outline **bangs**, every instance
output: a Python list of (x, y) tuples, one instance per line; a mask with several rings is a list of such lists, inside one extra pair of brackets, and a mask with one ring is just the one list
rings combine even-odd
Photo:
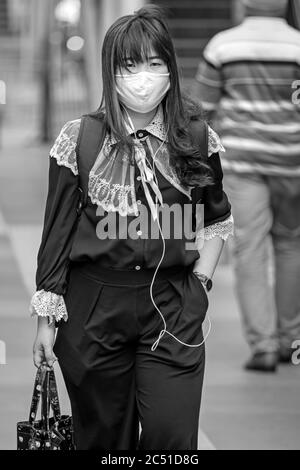
[(137, 64), (148, 60), (154, 53), (168, 65), (170, 61), (170, 54), (166, 48), (164, 38), (155, 27), (147, 22), (135, 21), (130, 24), (122, 31), (120, 31), (114, 43), (113, 58), (113, 62), (114, 72), (118, 67), (122, 68), (126, 68), (127, 64), (126, 59), (130, 59)]

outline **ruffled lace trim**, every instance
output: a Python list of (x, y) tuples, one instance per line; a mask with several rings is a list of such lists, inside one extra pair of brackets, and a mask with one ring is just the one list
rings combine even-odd
[[(102, 207), (105, 211), (119, 211), (121, 215), (126, 215), (137, 214), (134, 185), (134, 167), (129, 164), (128, 158), (124, 155), (119, 163), (116, 155), (112, 155), (107, 159), (112, 143), (116, 140), (107, 134), (104, 144), (89, 174), (88, 193), (92, 203)], [(78, 170), (76, 154), (76, 147), (80, 126), (81, 119), (76, 119), (68, 122), (63, 126), (50, 151), (50, 156), (56, 159), (58, 165), (62, 165), (70, 168), (74, 175), (78, 175)], [(165, 143), (159, 146), (160, 150), (157, 154), (152, 147), (150, 139), (147, 139), (152, 157), (156, 156), (155, 163), (158, 169), (173, 186), (191, 199), (191, 189), (183, 186), (179, 181), (174, 171), (169, 162), (169, 157)], [(154, 119), (146, 128), (151, 134), (162, 140), (167, 140), (167, 137), (163, 117), (162, 107), (159, 107), (158, 111)], [(215, 153), (225, 150), (217, 133), (209, 126), (208, 143), (208, 155), (210, 156)], [(114, 163), (122, 164), (122, 171), (113, 169)]]
[[(132, 197), (133, 189), (131, 185), (114, 184), (99, 176), (97, 176), (91, 171), (89, 181), (89, 191), (88, 193), (92, 202), (103, 208), (107, 212), (113, 211), (114, 212), (118, 211), (123, 216), (134, 214), (135, 216), (138, 213), (135, 205), (131, 206), (127, 201), (131, 198), (135, 203), (135, 198)], [(113, 201), (119, 201), (116, 203)]]
[(216, 132), (209, 126), (208, 127), (208, 156), (210, 157), (212, 154), (220, 152), (220, 151), (225, 152), (225, 149), (221, 142), (220, 138)]
[(36, 291), (31, 300), (29, 308), (32, 317), (36, 315), (44, 317), (49, 317), (49, 324), (53, 324), (53, 320), (58, 321), (63, 319), (67, 322), (68, 316), (66, 307), (63, 296), (49, 291), (42, 290)]
[(229, 236), (234, 234), (234, 220), (232, 215), (231, 214), (228, 218), (221, 222), (218, 222), (209, 226), (202, 228), (198, 234), (197, 233), (197, 238), (199, 238), (205, 240), (209, 240), (217, 236), (222, 238), (222, 239), (226, 241), (227, 240)]
[[(81, 119), (78, 119), (69, 121), (63, 126), (50, 151), (50, 156), (56, 159), (58, 165), (62, 165), (70, 168), (74, 175), (78, 175), (78, 170), (76, 154), (75, 150), (80, 126)], [(155, 118), (146, 128), (152, 134), (162, 140), (167, 140), (166, 131), (163, 119), (163, 114), (160, 108)], [(208, 132), (208, 156), (221, 151), (225, 153), (225, 149), (221, 142), (220, 138), (216, 132), (208, 125), (209, 134)], [(106, 139), (104, 146), (104, 154), (109, 150), (110, 145), (114, 143), (114, 139), (110, 140)]]
[(75, 120), (69, 121), (63, 126), (50, 151), (50, 156), (56, 159), (58, 165), (64, 166), (70, 168), (74, 175), (78, 175), (78, 171), (76, 154), (75, 150), (79, 131), (81, 118)]

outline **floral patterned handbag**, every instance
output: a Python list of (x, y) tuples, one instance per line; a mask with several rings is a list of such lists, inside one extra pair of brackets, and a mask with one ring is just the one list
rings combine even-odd
[[(49, 369), (43, 365), (39, 367), (36, 375), (30, 411), (29, 420), (17, 423), (17, 450), (74, 450), (72, 416), (61, 415), (56, 382), (53, 368)], [(38, 406), (41, 398), (41, 420), (36, 420)], [(54, 416), (49, 417), (51, 407)]]

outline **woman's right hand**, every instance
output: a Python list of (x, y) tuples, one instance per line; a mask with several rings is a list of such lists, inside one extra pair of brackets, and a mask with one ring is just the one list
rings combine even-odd
[(57, 360), (56, 356), (54, 355), (53, 348), (55, 337), (55, 326), (54, 322), (50, 326), (48, 323), (48, 317), (38, 317), (38, 322), (37, 333), (34, 344), (33, 349), (33, 361), (37, 369), (42, 364), (46, 363), (48, 367), (52, 367), (54, 362)]

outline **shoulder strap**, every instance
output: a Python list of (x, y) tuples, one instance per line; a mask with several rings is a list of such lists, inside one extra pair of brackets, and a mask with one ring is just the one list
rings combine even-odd
[(94, 116), (87, 114), (82, 116), (80, 126), (76, 147), (75, 151), (76, 151), (79, 180), (79, 189), (81, 193), (81, 201), (80, 210), (87, 205), (89, 173), (99, 153), (105, 137), (105, 126), (102, 113), (96, 116)]
[[(191, 120), (189, 126), (191, 134), (192, 140), (195, 146), (199, 148), (201, 154), (206, 161), (208, 158), (208, 125), (206, 121), (202, 120)], [(192, 209), (194, 215), (195, 213), (196, 205), (199, 200), (203, 194), (203, 188), (197, 187), (197, 186), (192, 189), (191, 193), (192, 201)]]
[[(189, 126), (193, 144), (200, 149), (200, 153), (204, 157), (204, 161), (208, 159), (208, 126), (205, 120), (191, 120)], [(194, 232), (196, 229), (196, 218), (195, 218), (197, 202), (202, 198), (203, 194), (203, 188), (197, 186), (192, 189), (191, 194), (192, 202), (191, 200), (192, 206), (192, 228)]]
[(208, 157), (208, 125), (206, 121), (201, 119), (202, 120), (191, 120), (189, 124), (189, 128), (191, 133), (193, 143), (194, 143), (196, 147), (200, 148), (200, 152), (205, 159), (209, 158)]

